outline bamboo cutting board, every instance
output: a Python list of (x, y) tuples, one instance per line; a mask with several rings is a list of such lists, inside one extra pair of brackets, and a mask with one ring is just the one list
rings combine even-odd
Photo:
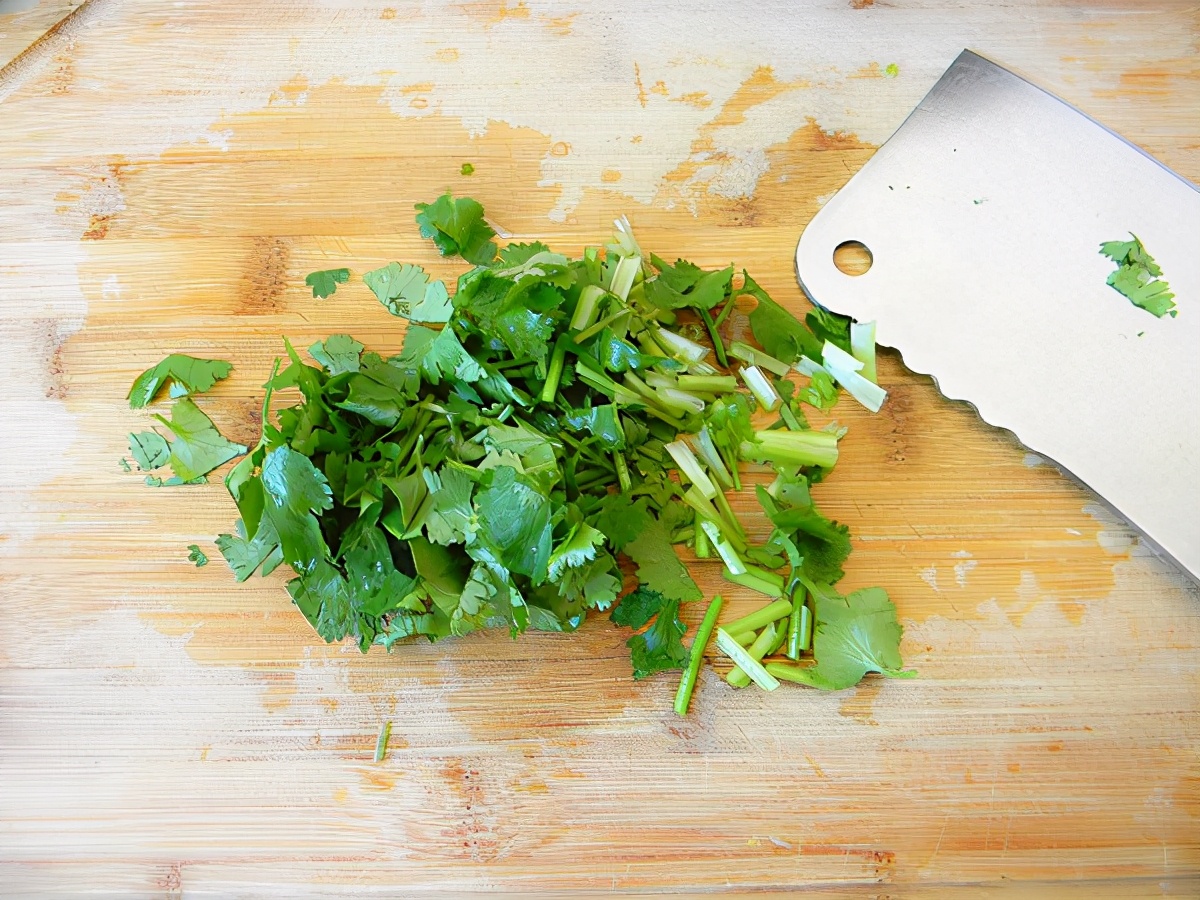
[[(899, 608), (913, 682), (867, 681), (846, 693), (733, 691), (709, 671), (685, 721), (672, 714), (673, 677), (631, 682), (624, 633), (598, 618), (576, 635), (481, 636), (388, 654), (321, 644), (286, 598), (281, 575), (236, 586), (210, 541), (235, 520), (221, 484), (154, 491), (120, 468), (126, 432), (145, 423), (122, 402), (132, 377), (171, 350), (233, 360), (234, 374), (201, 402), (226, 435), (253, 444), (260, 387), (286, 334), (299, 346), (345, 331), (384, 354), (399, 349), (401, 328), (358, 284), (316, 301), (301, 283), (306, 272), (346, 264), (360, 272), (395, 258), (456, 275), (415, 233), (411, 205), (448, 189), (476, 196), (505, 231), (573, 253), (606, 239), (613, 216), (628, 213), (643, 246), (712, 267), (735, 261), (796, 312), (805, 309), (790, 264), (802, 226), (871, 154), (965, 45), (1027, 73), (1195, 180), (1200, 179), (1200, 13), (1185, 4), (976, 6), (872, 3), (698, 5), (685, 16), (664, 3), (384, 5), (90, 1), (0, 75), (0, 410), (0, 894), (6, 896), (295, 897), (483, 891), (585, 893), (809, 892), (816, 897), (989, 896), (1006, 887), (1031, 895), (1114, 897), (1200, 894), (1200, 595), (1173, 565), (1152, 555), (1095, 497), (885, 354), (880, 376), (891, 397), (877, 417), (842, 401), (843, 461), (816, 497), (856, 538), (844, 586), (885, 585)], [(700, 584), (731, 598), (730, 618), (756, 604), (701, 562)], [(387, 760), (371, 762), (377, 731), (394, 722)], [(200, 543), (215, 564), (192, 568), (187, 544)]]

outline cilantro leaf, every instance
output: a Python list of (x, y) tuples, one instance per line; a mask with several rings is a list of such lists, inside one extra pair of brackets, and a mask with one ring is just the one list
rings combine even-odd
[(665, 599), (660, 593), (643, 587), (639, 587), (621, 599), (611, 612), (610, 619), (614, 624), (636, 630), (643, 628), (651, 619), (659, 613)]
[(156, 414), (157, 419), (173, 433), (174, 439), (170, 444), (169, 464), (175, 476), (185, 482), (199, 478), (226, 462), (247, 452), (247, 447), (226, 440), (217, 430), (209, 417), (198, 408), (193, 401), (186, 397), (177, 400), (171, 411), (171, 421)]
[(436, 473), (426, 468), (424, 475), (431, 503), (422, 524), (430, 541), (443, 545), (468, 542), (473, 539), (480, 525), (472, 504), (472, 496), (476, 485), (463, 467), (446, 464)]
[(850, 330), (851, 318), (828, 310), (823, 307), (815, 306), (805, 317), (805, 322), (811, 331), (821, 343), (822, 347), (827, 340), (847, 353), (851, 353)]
[(702, 594), (676, 553), (670, 541), (670, 534), (663, 524), (640, 503), (630, 506), (617, 495), (611, 495), (614, 499), (608, 502), (598, 526), (614, 544), (637, 564), (640, 584), (671, 599), (685, 602), (700, 599)]
[(329, 270), (315, 271), (306, 276), (305, 283), (312, 288), (313, 298), (327, 298), (336, 292), (338, 284), (342, 284), (348, 281), (350, 273), (348, 268), (338, 268)]
[(245, 523), (240, 519), (237, 524), (237, 534), (220, 534), (216, 541), (216, 545), (238, 582), (245, 581), (261, 568), (263, 575), (267, 575), (283, 561), (278, 534), (270, 517), (262, 517), (253, 538), (247, 541)]
[(606, 537), (599, 531), (584, 523), (577, 523), (560, 543), (555, 547), (548, 560), (548, 575), (551, 580), (560, 581), (567, 570), (580, 568), (596, 558), (598, 548), (603, 546)]
[(402, 363), (409, 364), (416, 363), (425, 379), (435, 386), (445, 379), (474, 382), (486, 377), (487, 373), (466, 350), (451, 326), (435, 332), (416, 325), (408, 329), (400, 359)]
[(552, 546), (553, 514), (548, 498), (519, 480), (516, 470), (507, 466), (499, 466), (489, 473), (491, 483), (479, 491), (475, 502), (481, 528), (477, 539), (496, 549), (501, 563), (510, 571), (530, 577), (535, 584), (545, 581)]
[(716, 271), (705, 272), (686, 260), (679, 259), (674, 266), (670, 266), (658, 257), (652, 254), (651, 261), (659, 271), (658, 276), (646, 282), (646, 299), (659, 309), (676, 309), (686, 307), (708, 310), (722, 301), (727, 294), (734, 271), (732, 266)]
[(1175, 295), (1170, 291), (1168, 283), (1160, 279), (1162, 270), (1146, 250), (1137, 236), (1131, 233), (1132, 241), (1112, 241), (1101, 243), (1099, 252), (1117, 263), (1118, 268), (1108, 276), (1107, 283), (1124, 296), (1134, 305), (1160, 318), (1166, 315), (1177, 317), (1177, 311), (1174, 301)]
[(379, 300), (393, 315), (423, 324), (441, 324), (448, 321), (453, 309), (445, 284), (441, 280), (432, 281), (421, 266), (391, 262), (387, 266), (365, 273), (362, 278)]
[(744, 271), (744, 285), (737, 294), (751, 294), (759, 302), (748, 317), (753, 335), (766, 353), (786, 363), (793, 363), (803, 354), (815, 359), (820, 357), (823, 341), (814, 336), (812, 331), (776, 302)]
[(154, 431), (145, 431), (136, 434), (130, 433), (128, 437), (130, 452), (139, 468), (143, 471), (156, 469), (166, 464), (170, 457), (170, 448), (168, 443), (161, 435)]
[[(679, 600), (664, 596), (651, 590), (641, 588), (620, 602), (613, 614), (613, 622), (631, 625), (638, 629), (649, 619), (643, 618), (653, 613), (654, 621), (649, 628), (631, 637), (624, 643), (629, 649), (630, 660), (634, 666), (634, 678), (640, 679), (688, 665), (691, 655), (683, 645), (683, 638), (686, 627), (679, 619)], [(637, 597), (630, 611), (621, 616), (617, 614), (636, 593)]]
[[(331, 490), (325, 475), (317, 469), (309, 458), (287, 446), (274, 449), (266, 455), (262, 468), (262, 483), (268, 501), (264, 508), (264, 515), (270, 519), (278, 534), (284, 560), (299, 572), (312, 572), (329, 554), (318, 520), (314, 514), (324, 512), (332, 508)], [(331, 580), (327, 576), (321, 583), (328, 589)]]
[(499, 250), (499, 262), (505, 267), (514, 267), (521, 266), (534, 257), (549, 251), (549, 247), (542, 243), (537, 241), (530, 243), (512, 243)]
[(897, 620), (895, 607), (884, 590), (876, 587), (859, 590), (843, 597), (831, 592), (828, 596), (818, 592), (813, 594), (814, 612), (813, 652), (817, 662), (815, 667), (795, 670), (798, 680), (823, 690), (839, 690), (855, 685), (870, 671), (894, 678), (910, 678), (916, 675), (914, 671), (902, 669), (899, 645), (903, 630)]
[(325, 367), (330, 375), (358, 372), (360, 368), (360, 355), (365, 346), (348, 335), (338, 334), (316, 343), (309, 348), (309, 352), (315, 360)]
[(496, 233), (483, 219), (483, 208), (478, 202), (470, 198), (455, 199), (447, 192), (432, 203), (419, 203), (414, 206), (418, 211), (416, 218), (422, 237), (433, 241), (443, 256), (459, 255), (468, 262), (480, 265), (488, 265), (496, 255), (496, 245), (490, 240)]
[(189, 552), (188, 560), (194, 563), (197, 568), (205, 566), (209, 562), (208, 558), (197, 544), (193, 544), (188, 546)]
[(180, 354), (171, 354), (149, 369), (140, 374), (133, 384), (127, 396), (131, 409), (143, 408), (152, 402), (162, 385), (170, 379), (179, 389), (177, 393), (174, 387), (171, 396), (181, 396), (187, 393), (201, 393), (207, 391), (218, 381), (227, 377), (233, 367), (227, 361), (197, 358)]

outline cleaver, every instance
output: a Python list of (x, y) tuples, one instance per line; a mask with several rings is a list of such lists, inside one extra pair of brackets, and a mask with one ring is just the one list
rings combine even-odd
[[(987, 423), (1011, 430), (1024, 445), (1051, 459), (1092, 488), (1143, 534), (1200, 580), (1200, 190), (1145, 153), (1061, 100), (971, 51), (962, 53), (895, 133), (849, 182), (823, 206), (802, 234), (795, 257), (799, 282), (814, 303), (862, 321), (875, 321), (877, 343), (897, 349), (910, 369), (932, 376), (944, 396), (970, 402)], [(1105, 283), (1117, 265), (1098, 252), (1101, 242), (1128, 240), (1131, 232), (1141, 239), (1176, 296), (1177, 317), (1156, 318)], [(861, 242), (870, 253), (871, 266), (859, 276), (843, 273), (834, 263), (834, 250), (846, 242)]]

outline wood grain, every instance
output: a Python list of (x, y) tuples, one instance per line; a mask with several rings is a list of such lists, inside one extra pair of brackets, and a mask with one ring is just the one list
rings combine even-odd
[[(686, 720), (672, 714), (673, 678), (631, 682), (624, 632), (598, 619), (574, 635), (483, 636), (386, 653), (322, 645), (288, 601), (280, 575), (235, 586), (210, 543), (235, 517), (221, 484), (153, 491), (119, 468), (126, 433), (144, 422), (121, 401), (133, 376), (171, 350), (229, 358), (235, 372), (201, 403), (232, 439), (253, 442), (260, 387), (285, 334), (298, 346), (344, 331), (383, 353), (398, 349), (402, 330), (359, 284), (317, 301), (302, 285), (307, 271), (345, 263), (360, 272), (392, 259), (422, 263), (443, 278), (458, 273), (414, 234), (411, 204), (450, 189), (478, 197), (505, 232), (571, 252), (606, 239), (612, 217), (627, 212), (644, 247), (714, 266), (734, 260), (795, 311), (805, 307), (790, 265), (799, 232), (935, 79), (955, 41), (1009, 61), (1196, 180), (1200, 175), (1198, 12), (1185, 5), (1036, 4), (995, 11), (935, 2), (909, 8), (861, 2), (805, 11), (771, 3), (746, 13), (732, 42), (725, 8), (701, 7), (685, 19), (651, 3), (596, 11), (528, 3), (449, 6), (165, 3), (106, 4), (55, 65), (7, 82), (0, 156), (0, 334), (7, 352), (0, 459), (0, 892), (6, 896), (323, 897), (368, 892), (723, 893), (831, 897), (1132, 896), (1200, 894), (1200, 595), (1170, 562), (1156, 558), (1096, 497), (884, 353), (879, 371), (891, 397), (876, 417), (844, 401), (834, 412), (850, 429), (836, 475), (817, 489), (818, 502), (856, 536), (845, 586), (885, 585), (899, 607), (914, 682), (867, 681), (847, 693), (734, 691), (708, 671)], [(730, 619), (757, 603), (700, 561), (697, 579), (730, 598)], [(371, 762), (382, 721), (394, 722), (388, 758)], [(194, 569), (187, 544), (205, 546), (215, 564)], [(761, 530), (751, 497), (734, 503)], [(536, 81), (554, 63), (562, 86)]]

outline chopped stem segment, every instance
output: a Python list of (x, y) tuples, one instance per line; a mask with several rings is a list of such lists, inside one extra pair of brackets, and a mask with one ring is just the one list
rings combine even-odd
[(739, 341), (730, 344), (729, 351), (730, 355), (748, 364), (771, 372), (779, 377), (786, 377), (792, 369), (790, 365), (758, 349)]
[(808, 649), (811, 639), (811, 613), (805, 601), (805, 589), (800, 585), (793, 595), (793, 609), (789, 619), (786, 655), (793, 660), (798, 660), (802, 652)]
[(680, 716), (686, 716), (704, 654), (716, 624), (723, 602), (720, 595), (715, 595), (712, 600), (698, 629), (691, 648), (688, 665), (684, 671), (675, 697), (674, 710)]
[(828, 468), (834, 466), (838, 458), (837, 436), (831, 432), (810, 430), (794, 431), (773, 431), (755, 431), (755, 441), (742, 441), (740, 448), (743, 457), (799, 467), (818, 466)]
[(702, 519), (700, 525), (707, 535), (711, 544), (730, 571), (736, 574), (741, 574), (746, 571), (746, 567), (733, 546), (725, 537), (717, 525), (706, 519)]
[(774, 583), (761, 577), (756, 571), (754, 567), (747, 565), (747, 572), (736, 575), (727, 569), (723, 572), (723, 577), (731, 582), (763, 594), (769, 597), (778, 598), (782, 593), (782, 586), (777, 587)]
[[(773, 624), (769, 624), (763, 629), (746, 649), (747, 654), (757, 661), (761, 661), (777, 637), (777, 627)], [(751, 679), (740, 666), (735, 666), (726, 676), (726, 682), (735, 687), (745, 687), (751, 683)]]
[(767, 691), (773, 691), (779, 687), (779, 682), (756, 660), (722, 628), (717, 628), (717, 647), (735, 662), (758, 686)]
[(790, 614), (792, 610), (792, 602), (784, 598), (781, 598), (747, 615), (728, 623), (724, 627), (728, 632), (733, 633), (750, 630), (757, 630)]
[(382, 726), (377, 739), (374, 756), (374, 763), (382, 762), (386, 754), (391, 732), (392, 724), (390, 720), (385, 722)]

